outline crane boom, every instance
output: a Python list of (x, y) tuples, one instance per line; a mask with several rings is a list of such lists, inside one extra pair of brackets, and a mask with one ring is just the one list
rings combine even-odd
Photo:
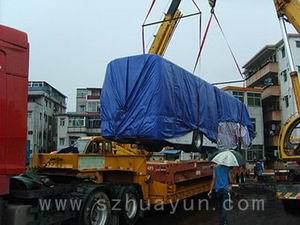
[(173, 34), (180, 19), (179, 19), (182, 15), (182, 14), (178, 9), (179, 6), (181, 2), (181, 0), (173, 0), (164, 18), (163, 22), (162, 22), (156, 35), (155, 36), (151, 46), (149, 50), (149, 54), (157, 54), (163, 56), (167, 48)]
[(296, 30), (300, 33), (300, 1), (298, 0), (274, 0), (274, 1), (278, 14), (282, 16), (286, 16), (290, 23), (292, 23)]
[(297, 110), (297, 114), (289, 119), (286, 124), (283, 125), (281, 129), (278, 141), (279, 153), (279, 158), (286, 160), (300, 160), (300, 154), (298, 150), (300, 146), (299, 137), (298, 139), (299, 133), (296, 131), (300, 124), (300, 88), (298, 74), (297, 70), (296, 70), (289, 41), (285, 24), (285, 16), (294, 27), (300, 33), (300, 0), (274, 0), (275, 5), (279, 18), (281, 28), (283, 36), (283, 40), (288, 58), (290, 69), (290, 73)]

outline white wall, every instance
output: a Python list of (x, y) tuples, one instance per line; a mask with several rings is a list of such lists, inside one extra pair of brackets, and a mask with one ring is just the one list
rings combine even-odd
[[(68, 116), (57, 116), (57, 150), (59, 150), (61, 149), (69, 146), (69, 139), (67, 134), (68, 124)], [(60, 140), (60, 138), (64, 138), (64, 143), (65, 144), (61, 145)], [(64, 120), (64, 124), (61, 123), (62, 120)]]
[(256, 136), (253, 141), (252, 144), (255, 145), (264, 145), (264, 137), (263, 114), (262, 107), (253, 107), (247, 106), (249, 114), (251, 118), (255, 118), (256, 122)]
[[(280, 101), (280, 105), (282, 110), (281, 117), (281, 123), (284, 124), (297, 110), (296, 111), (295, 99), (292, 87), (292, 84), (290, 76), (290, 70), (287, 55), (283, 58), (282, 57), (281, 50), (283, 46), (283, 44), (278, 48), (277, 52), (277, 56), (279, 67), (279, 80), (281, 92)], [(300, 66), (300, 48), (296, 48), (296, 40), (300, 41), (300, 38), (294, 37), (290, 37), (289, 40), (294, 60), (295, 67), (296, 66)], [(288, 96), (289, 102), (289, 107), (286, 107), (284, 99), (285, 96)], [(287, 80), (285, 83), (283, 74), (282, 73), (285, 69), (287, 72)]]

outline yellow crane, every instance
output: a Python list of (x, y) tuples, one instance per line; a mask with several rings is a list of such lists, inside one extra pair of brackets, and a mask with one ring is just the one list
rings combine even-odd
[(182, 15), (182, 14), (178, 9), (179, 6), (181, 2), (181, 0), (173, 0), (164, 18), (163, 22), (162, 22), (156, 35), (155, 36), (151, 46), (149, 50), (149, 54), (155, 54), (163, 56), (167, 48), (173, 34), (180, 19)]
[(288, 58), (290, 68), (290, 72), (297, 109), (296, 115), (292, 116), (282, 128), (279, 137), (279, 155), (281, 159), (286, 160), (300, 160), (300, 141), (298, 137), (300, 134), (297, 130), (300, 123), (300, 89), (298, 75), (294, 62), (289, 42), (286, 28), (285, 23), (285, 18), (294, 26), (296, 30), (300, 33), (300, 0), (274, 0), (275, 5), (278, 13), (279, 19), (286, 51)]

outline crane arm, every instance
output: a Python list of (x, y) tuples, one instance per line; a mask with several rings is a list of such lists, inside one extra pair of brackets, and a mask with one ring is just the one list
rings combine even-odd
[(296, 30), (300, 33), (300, 0), (274, 0), (275, 5), (279, 18), (281, 28), (283, 36), (283, 39), (290, 67), (290, 73), (297, 110), (297, 115), (293, 116), (282, 126), (279, 137), (278, 141), (278, 145), (279, 155), (280, 159), (289, 160), (300, 160), (300, 147), (299, 134), (298, 130), (300, 123), (300, 88), (298, 74), (297, 70), (296, 70), (289, 41), (285, 24), (284, 18), (287, 18), (290, 23), (294, 26)]
[(178, 9), (179, 6), (181, 2), (181, 0), (173, 0), (165, 16), (163, 21), (160, 26), (158, 31), (154, 38), (154, 40), (149, 50), (150, 55), (151, 54), (157, 54), (163, 56), (167, 48), (173, 34), (180, 19), (179, 19), (182, 15), (182, 14)]
[(299, 34), (300, 32), (300, 1), (298, 0), (274, 0), (274, 1), (276, 8), (277, 11), (280, 16), (286, 16), (290, 23), (293, 24), (293, 25), (298, 32)]

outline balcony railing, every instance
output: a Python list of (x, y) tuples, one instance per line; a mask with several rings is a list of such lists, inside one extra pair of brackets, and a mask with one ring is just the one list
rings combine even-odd
[(68, 127), (68, 133), (87, 133), (87, 128), (85, 127)]
[(88, 134), (91, 135), (99, 135), (101, 133), (101, 129), (99, 128), (88, 128), (87, 131)]
[(262, 98), (263, 100), (269, 97), (273, 97), (272, 96), (276, 97), (280, 97), (280, 87), (277, 85), (274, 85), (270, 86), (264, 89), (263, 93), (262, 94)]
[(87, 95), (86, 98), (86, 100), (99, 100), (100, 102), (100, 95)]
[(255, 85), (261, 81), (265, 76), (271, 73), (277, 74), (278, 72), (278, 64), (276, 63), (270, 62), (263, 67), (250, 77), (246, 80), (246, 86), (249, 87), (255, 87)]

